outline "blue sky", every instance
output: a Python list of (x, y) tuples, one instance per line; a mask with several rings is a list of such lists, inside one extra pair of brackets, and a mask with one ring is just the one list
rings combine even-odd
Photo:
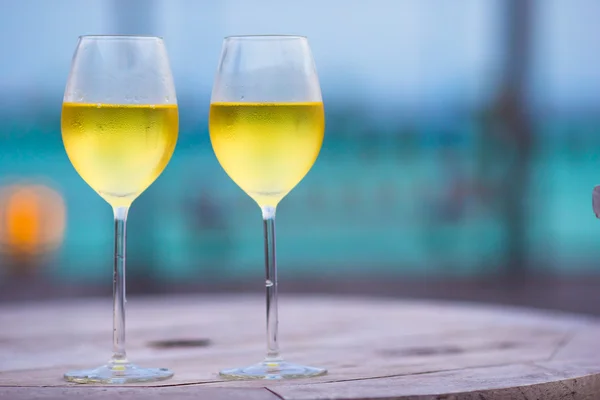
[[(136, 4), (153, 4), (153, 10), (146, 10), (154, 21), (146, 27), (126, 20), (118, 27), (112, 14), (121, 2), (116, 0), (4, 0), (4, 12), (0, 14), (1, 48), (3, 61), (0, 65), (0, 88), (13, 103), (39, 98), (52, 99), (61, 98), (77, 36), (81, 34), (108, 33), (136, 28), (164, 36), (168, 47), (178, 92), (201, 101), (209, 95), (223, 35), (279, 32), (308, 35), (313, 50), (326, 99), (354, 99), (374, 106), (414, 108), (475, 107), (488, 99), (497, 83), (501, 62), (501, 0), (463, 0), (459, 2), (439, 0), (293, 0), (152, 0), (127, 0), (137, 15)], [(537, 108), (575, 109), (600, 104), (600, 27), (597, 21), (600, 11), (600, 2), (592, 0), (539, 0), (534, 2), (533, 59), (530, 75), (531, 93)]]

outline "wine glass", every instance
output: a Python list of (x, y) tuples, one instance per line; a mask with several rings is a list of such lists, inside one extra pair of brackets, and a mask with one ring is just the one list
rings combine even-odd
[(319, 82), (309, 45), (306, 37), (294, 36), (264, 35), (260, 36), (234, 36), (225, 38), (212, 93), (209, 120), (210, 138), (216, 157), (230, 178), (258, 204), (262, 211), (265, 245), (267, 352), (263, 362), (246, 367), (222, 370), (220, 376), (231, 379), (277, 379), (310, 377), (326, 374), (326, 369), (293, 364), (285, 361), (280, 356), (278, 339), (277, 280), (275, 237), (275, 217), (277, 205), (305, 176), (317, 158), (322, 144), (324, 132), (324, 112)]
[(131, 203), (162, 173), (172, 155), (178, 138), (178, 111), (176, 95), (165, 45), (160, 37), (140, 36), (80, 36), (73, 58), (63, 102), (61, 124), (63, 142), (69, 159), (80, 176), (113, 208), (115, 229), (113, 292), (113, 355), (107, 364), (95, 369), (66, 372), (64, 379), (79, 383), (95, 383), (118, 384), (168, 379), (174, 374), (165, 368), (141, 368), (128, 361), (125, 349), (125, 273), (126, 251), (126, 220)]

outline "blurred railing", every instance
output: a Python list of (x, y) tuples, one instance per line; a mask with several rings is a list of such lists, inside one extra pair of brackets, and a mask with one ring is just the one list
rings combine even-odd
[[(278, 214), (280, 266), (291, 275), (304, 276), (347, 274), (366, 275), (412, 274), (473, 275), (503, 272), (511, 267), (513, 214), (506, 205), (514, 176), (518, 143), (490, 133), (496, 124), (478, 114), (466, 118), (448, 118), (406, 127), (401, 121), (378, 131), (359, 123), (369, 119), (353, 109), (350, 115), (331, 106), (323, 149), (312, 171), (280, 205)], [(133, 279), (183, 281), (194, 278), (237, 279), (255, 272), (262, 262), (260, 213), (256, 205), (226, 176), (213, 155), (204, 122), (185, 127), (171, 164), (155, 184), (135, 202), (130, 215), (129, 242), (129, 271)], [(57, 197), (53, 204), (46, 194), (30, 198), (19, 207), (0, 199), (0, 241), (6, 250), (15, 240), (6, 225), (18, 218), (31, 224), (27, 245), (48, 248), (30, 261), (37, 265), (26, 267), (54, 279), (72, 279), (90, 283), (110, 270), (112, 222), (110, 209), (76, 174), (63, 151), (57, 119), (50, 126), (30, 124), (21, 128), (13, 127), (13, 134), (0, 133), (2, 188), (38, 188)], [(596, 181), (597, 157), (600, 141), (594, 133), (600, 126), (599, 118), (556, 119), (548, 116), (532, 123), (535, 140), (529, 155), (530, 175), (523, 199), (523, 235), (517, 238), (534, 273), (589, 270), (600, 253), (594, 239), (597, 227), (589, 209), (589, 193)], [(15, 272), (15, 253), (9, 249), (1, 253), (4, 274)], [(46, 242), (60, 240), (56, 250)], [(64, 206), (64, 219), (51, 218), (62, 212)]]

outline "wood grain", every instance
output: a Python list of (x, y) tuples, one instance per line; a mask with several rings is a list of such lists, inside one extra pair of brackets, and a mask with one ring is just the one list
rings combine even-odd
[(161, 399), (220, 400), (281, 400), (281, 398), (266, 389), (235, 389), (221, 388), (223, 389), (196, 387), (192, 388), (186, 387), (158, 387), (154, 388), (118, 387), (101, 388), (97, 387), (80, 387), (56, 387), (34, 388), (0, 387), (0, 399), (21, 400), (98, 400), (123, 398), (128, 399), (139, 399), (156, 400)]
[(128, 303), (128, 353), (131, 360), (143, 366), (168, 367), (175, 371), (174, 379), (151, 384), (116, 387), (81, 386), (62, 381), (62, 375), (67, 369), (92, 367), (104, 363), (110, 355), (111, 335), (110, 299), (70, 302), (26, 303), (0, 307), (0, 399), (51, 398), (151, 398), (168, 394), (168, 398), (247, 399), (487, 399), (595, 399), (600, 390), (600, 321), (588, 317), (463, 303), (418, 302), (328, 297), (282, 297), (280, 322), (283, 353), (288, 360), (329, 368), (329, 375), (307, 380), (277, 381), (223, 381), (216, 373), (221, 368), (245, 365), (260, 361), (264, 348), (264, 306), (262, 297), (220, 295), (207, 297), (131, 298)]

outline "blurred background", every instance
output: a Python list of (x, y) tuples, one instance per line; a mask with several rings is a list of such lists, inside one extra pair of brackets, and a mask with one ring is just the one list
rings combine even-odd
[(164, 36), (169, 53), (180, 105), (180, 135), (175, 154), (163, 175), (133, 204), (128, 227), (128, 291), (134, 294), (230, 291), (262, 292), (264, 286), (261, 213), (256, 205), (223, 172), (210, 147), (207, 125), (210, 91), (224, 35), (282, 33), (308, 35), (321, 80), (327, 120), (325, 142), (314, 168), (278, 207), (278, 252), (282, 293), (305, 292), (455, 299), (535, 306), (600, 314), (600, 224), (591, 212), (591, 190), (600, 180), (600, 2), (593, 0), (382, 0), (360, 1), (328, 0), (279, 1), (271, 0), (2, 0), (0, 16), (0, 193), (0, 301), (30, 300), (72, 296), (111, 295), (113, 225), (111, 208), (76, 174), (65, 153), (60, 135), (60, 114), (63, 91), (79, 34), (147, 34)]

